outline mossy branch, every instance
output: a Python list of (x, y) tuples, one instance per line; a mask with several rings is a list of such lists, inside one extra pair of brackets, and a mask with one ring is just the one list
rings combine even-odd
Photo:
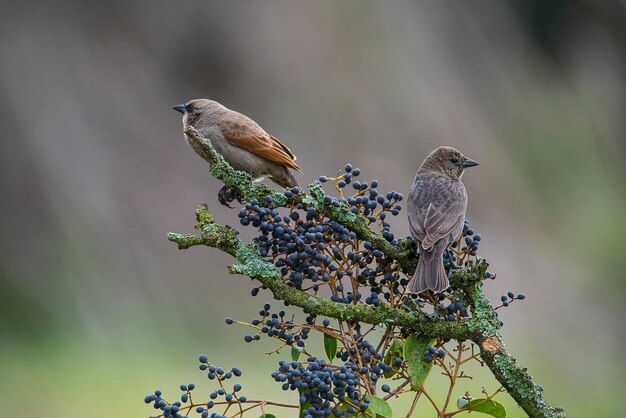
[[(168, 234), (168, 239), (177, 244), (179, 249), (185, 249), (193, 246), (204, 245), (217, 248), (235, 257), (240, 263), (229, 267), (229, 273), (245, 275), (258, 281), (272, 292), (274, 298), (303, 309), (306, 313), (320, 315), (348, 321), (357, 321), (381, 326), (395, 325), (428, 335), (461, 340), (470, 339), (486, 325), (472, 319), (460, 322), (452, 322), (430, 317), (420, 311), (409, 311), (391, 308), (385, 305), (377, 307), (338, 303), (295, 289), (284, 282), (275, 266), (262, 258), (256, 245), (252, 243), (246, 243), (238, 238), (238, 233), (233, 227), (215, 224), (206, 204), (202, 204), (196, 211), (197, 222), (196, 227), (200, 230), (200, 234)], [(454, 277), (470, 280), (480, 281), (482, 266), (478, 266), (472, 270), (459, 271)], [(489, 321), (497, 323), (496, 319), (492, 317)]]
[[(376, 307), (334, 302), (296, 289), (285, 283), (274, 265), (264, 260), (255, 244), (242, 242), (234, 228), (216, 224), (205, 203), (196, 210), (198, 234), (186, 234), (168, 233), (168, 240), (177, 243), (179, 250), (201, 245), (217, 248), (235, 257), (239, 263), (228, 268), (231, 273), (245, 275), (260, 282), (271, 291), (275, 299), (281, 300), (288, 304), (302, 308), (304, 312), (349, 321), (357, 321), (374, 325), (404, 327), (413, 332), (435, 337), (474, 341), (480, 348), (481, 356), (496, 378), (530, 417), (567, 417), (562, 409), (549, 406), (543, 397), (543, 389), (534, 383), (531, 377), (505, 349), (498, 331), (501, 326), (493, 314), (493, 308), (483, 292), (483, 278), (488, 264), (483, 261), (453, 272), (450, 279), (454, 288), (458, 289), (471, 307), (472, 318), (461, 321), (445, 321), (429, 316), (422, 312), (391, 308), (385, 305)], [(401, 240), (399, 246), (393, 246), (380, 235), (370, 229), (365, 219), (352, 213), (346, 205), (335, 207), (324, 202), (324, 193), (319, 182), (309, 184), (309, 194), (301, 193), (294, 197), (306, 208), (313, 207), (330, 219), (337, 221), (392, 259), (396, 260), (406, 274), (411, 275), (416, 266), (415, 243), (409, 238)], [(261, 201), (267, 196), (271, 196), (275, 207), (284, 207), (288, 202), (284, 194), (275, 191), (262, 184), (254, 183), (248, 174), (234, 170), (214, 149), (209, 141), (192, 127), (188, 127), (185, 132), (190, 139), (201, 144), (206, 158), (211, 164), (211, 174), (223, 182), (226, 186), (239, 189), (246, 200), (257, 199)]]

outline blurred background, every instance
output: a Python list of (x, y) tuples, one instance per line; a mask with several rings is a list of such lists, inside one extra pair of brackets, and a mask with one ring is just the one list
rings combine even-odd
[[(626, 391), (624, 372), (626, 266), (621, 235), (626, 226), (626, 85), (626, 17), (624, 1), (564, 0), (444, 2), (325, 1), (310, 3), (279, 1), (45, 1), (14, 2), (0, 1), (0, 188), (0, 400), (4, 416), (91, 417), (146, 417), (154, 411), (143, 403), (143, 396), (157, 387), (174, 396), (180, 383), (194, 382), (206, 393), (205, 375), (197, 370), (197, 355), (205, 352), (214, 363), (244, 368), (243, 391), (248, 397), (296, 401), (268, 376), (282, 356), (258, 356), (276, 347), (271, 341), (244, 344), (247, 329), (225, 326), (226, 315), (251, 320), (270, 294), (250, 298), (250, 281), (225, 273), (231, 257), (206, 247), (179, 251), (164, 238), (167, 231), (192, 232), (196, 205), (206, 200), (220, 222), (237, 225), (236, 212), (221, 207), (214, 199), (220, 184), (208, 174), (208, 167), (183, 141), (180, 115), (169, 108), (192, 98), (208, 97), (250, 116), (297, 153), (303, 172), (296, 177), (302, 185), (322, 174), (333, 175), (348, 161), (362, 169), (364, 178), (381, 180), (381, 190), (397, 190), (406, 194), (420, 162), (428, 151), (442, 144), (454, 146), (482, 164), (464, 177), (470, 196), (468, 219), (483, 236), (481, 251), (499, 277), (485, 287), (494, 302), (507, 290), (527, 293), (527, 299), (501, 311), (506, 346), (545, 388), (546, 399), (574, 416), (623, 416), (618, 400)], [(499, 387), (488, 371), (475, 369), (475, 379), (454, 394)], [(404, 214), (393, 220), (397, 237), (409, 234)], [(507, 395), (500, 395), (512, 418), (524, 416)], [(393, 403), (398, 416), (408, 409), (409, 399)], [(429, 383), (437, 394), (445, 380), (435, 377)]]

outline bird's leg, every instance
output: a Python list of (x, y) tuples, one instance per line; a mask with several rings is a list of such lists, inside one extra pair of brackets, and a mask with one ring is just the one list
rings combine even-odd
[(225, 184), (219, 191), (218, 194), (218, 201), (223, 205), (231, 209), (233, 209), (233, 207), (229, 205), (229, 202), (233, 200), (229, 195), (229, 190)]

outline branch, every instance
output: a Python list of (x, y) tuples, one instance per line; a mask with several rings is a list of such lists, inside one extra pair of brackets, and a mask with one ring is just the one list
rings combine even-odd
[[(485, 347), (481, 347), (481, 356), (496, 378), (524, 411), (531, 417), (566, 417), (564, 410), (558, 407), (551, 407), (545, 400), (543, 396), (543, 388), (533, 382), (532, 377), (528, 373), (526, 368), (522, 368), (517, 365), (516, 361), (504, 348), (499, 335), (495, 335), (482, 342)], [(495, 352), (490, 351), (497, 347)]]
[[(357, 321), (377, 325), (404, 327), (408, 330), (429, 336), (459, 340), (471, 340), (481, 348), (481, 356), (496, 378), (530, 417), (567, 417), (562, 409), (550, 407), (543, 397), (541, 387), (533, 383), (531, 376), (516, 364), (516, 360), (505, 350), (498, 332), (500, 324), (493, 314), (493, 308), (483, 293), (482, 282), (488, 264), (483, 260), (471, 266), (453, 271), (450, 280), (454, 288), (458, 289), (471, 308), (472, 318), (461, 321), (446, 321), (429, 316), (422, 312), (393, 309), (385, 305), (375, 307), (334, 302), (296, 289), (286, 284), (275, 266), (262, 258), (256, 245), (244, 242), (238, 238), (238, 231), (231, 227), (216, 224), (205, 203), (196, 210), (197, 225), (201, 234), (184, 234), (168, 233), (168, 240), (177, 243), (179, 250), (201, 245), (217, 248), (235, 257), (240, 263), (229, 267), (230, 273), (245, 275), (260, 282), (271, 291), (275, 299), (282, 300), (287, 304), (300, 307), (307, 313), (350, 321)], [(306, 209), (312, 207), (327, 217), (340, 223), (389, 257), (397, 261), (405, 274), (412, 275), (417, 263), (415, 244), (411, 238), (401, 240), (399, 246), (393, 246), (379, 234), (371, 230), (365, 219), (352, 213), (347, 205), (333, 206), (324, 202), (325, 194), (319, 182), (315, 181), (309, 185), (309, 194), (297, 194), (294, 198)], [(266, 196), (270, 196), (275, 207), (284, 207), (288, 202), (284, 194), (273, 190), (262, 184), (254, 183), (247, 173), (234, 170), (212, 146), (210, 142), (190, 126), (184, 132), (191, 140), (201, 145), (203, 156), (211, 163), (211, 174), (229, 187), (239, 189), (246, 200), (256, 199), (262, 201)]]
[[(235, 257), (240, 263), (229, 267), (229, 273), (245, 275), (260, 282), (271, 291), (275, 299), (282, 300), (291, 305), (300, 307), (307, 313), (350, 321), (358, 321), (375, 325), (395, 325), (428, 335), (461, 340), (471, 339), (484, 326), (483, 322), (472, 319), (460, 322), (452, 322), (430, 317), (420, 311), (407, 311), (399, 309), (393, 309), (385, 305), (374, 307), (335, 302), (295, 289), (284, 282), (275, 266), (262, 258), (255, 244), (245, 243), (238, 238), (238, 233), (234, 228), (216, 224), (208, 211), (207, 205), (203, 204), (196, 211), (198, 222), (196, 226), (202, 231), (199, 235), (168, 233), (168, 239), (178, 244), (179, 250), (198, 245), (204, 245), (217, 248)], [(459, 271), (454, 277), (467, 280), (473, 279), (480, 282), (485, 267), (481, 266), (471, 270)]]

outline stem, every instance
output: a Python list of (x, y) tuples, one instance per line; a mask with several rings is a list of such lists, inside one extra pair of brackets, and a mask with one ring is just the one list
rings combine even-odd
[(406, 418), (411, 418), (414, 411), (416, 407), (420, 397), (422, 393), (422, 390), (418, 390), (415, 396), (409, 411), (408, 412), (406, 416)]

